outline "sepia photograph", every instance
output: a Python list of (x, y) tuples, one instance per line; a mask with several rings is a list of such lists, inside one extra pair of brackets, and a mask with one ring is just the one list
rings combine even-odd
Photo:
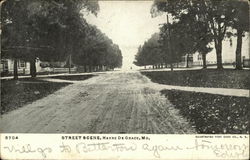
[[(164, 135), (168, 136), (181, 135), (224, 135), (233, 134), (238, 136), (249, 135), (250, 100), (249, 5), (248, 0), (109, 0), (1, 0), (0, 28), (1, 38), (0, 44), (1, 52), (1, 80), (0, 133), (5, 134), (68, 134), (78, 134), (103, 135), (116, 134), (124, 136), (131, 134), (142, 135)], [(239, 159), (241, 153), (236, 153), (235, 157), (231, 155), (219, 158)], [(245, 149), (249, 149), (249, 142), (246, 143)], [(134, 136), (127, 140), (136, 140)], [(249, 150), (244, 156), (249, 156)], [(13, 147), (7, 150), (14, 151)], [(106, 140), (113, 139), (109, 136)]]

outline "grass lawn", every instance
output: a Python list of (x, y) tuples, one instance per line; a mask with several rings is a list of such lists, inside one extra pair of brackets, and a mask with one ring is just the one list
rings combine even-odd
[(1, 80), (1, 114), (5, 113), (23, 106), (36, 100), (46, 96), (65, 86), (69, 85), (71, 83), (62, 83), (48, 82), (37, 79), (27, 78), (23, 79), (19, 79), (18, 81), (14, 80)]
[(79, 81), (88, 79), (96, 75), (68, 75), (66, 76), (58, 76), (48, 77), (50, 78), (59, 79), (66, 80)]
[(168, 71), (161, 71), (145, 72), (141, 72), (142, 74), (147, 76), (148, 77), (154, 82), (162, 84), (173, 85), (182, 86), (203, 87), (224, 88), (231, 88), (246, 89), (250, 89), (250, 70), (238, 70), (228, 69), (220, 70), (212, 69), (208, 69), (206, 70), (194, 70), (176, 71), (172, 72)]
[(195, 127), (198, 133), (207, 134), (215, 133), (218, 134), (249, 134), (249, 130), (250, 108), (249, 110), (250, 102), (249, 98), (240, 97), (224, 96), (204, 93), (190, 92), (186, 91), (170, 90), (164, 90), (160, 92), (166, 96), (173, 105), (180, 110), (180, 114), (187, 118)]

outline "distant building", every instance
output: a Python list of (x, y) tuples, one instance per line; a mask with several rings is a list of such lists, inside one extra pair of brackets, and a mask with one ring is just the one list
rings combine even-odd
[[(41, 61), (38, 59), (37, 58), (36, 65), (36, 71), (39, 72), (52, 72), (59, 73), (68, 72), (67, 64), (66, 61), (60, 62), (51, 62)], [(1, 59), (1, 63), (0, 67), (1, 75), (10, 75), (14, 73), (14, 60), (10, 59)], [(17, 63), (18, 74), (30, 74), (30, 62), (27, 62), (22, 60), (18, 60)], [(70, 70), (75, 71), (76, 71), (76, 69), (75, 67)]]
[[(9, 74), (13, 74), (14, 72), (14, 60), (10, 59), (1, 59), (1, 63), (0, 67), (1, 73)], [(20, 74), (30, 74), (30, 63), (28, 62), (26, 62), (22, 60), (18, 60), (17, 63), (17, 67), (19, 75)]]
[[(231, 46), (230, 45), (230, 41), (226, 40), (227, 41), (223, 41), (222, 56), (222, 63), (225, 65), (233, 65), (235, 62), (235, 54), (237, 42), (236, 43), (236, 38), (235, 36), (232, 40), (233, 42)], [(243, 38), (242, 49), (242, 63), (243, 61), (243, 56), (245, 59), (249, 59), (249, 39), (248, 35)], [(212, 46), (214, 48), (211, 52), (207, 54), (206, 61), (207, 59), (207, 65), (216, 65), (217, 61), (215, 48)], [(194, 53), (196, 54), (193, 54), (193, 65), (196, 66), (203, 66), (202, 55), (198, 53)]]
[(193, 65), (193, 55), (192, 54), (188, 55), (186, 53), (186, 55), (181, 57), (181, 62), (180, 62), (177, 64), (174, 64), (175, 67), (177, 67), (178, 64), (178, 66), (179, 67), (187, 67), (187, 65), (190, 67), (194, 66)]

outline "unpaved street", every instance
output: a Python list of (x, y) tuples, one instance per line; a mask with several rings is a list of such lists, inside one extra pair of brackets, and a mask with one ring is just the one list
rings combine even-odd
[(20, 133), (163, 133), (167, 134), (178, 133), (194, 133), (194, 130), (184, 117), (183, 118), (164, 96), (160, 95), (159, 88), (147, 78), (138, 72), (130, 73), (117, 73), (101, 74), (90, 79), (69, 85), (46, 97), (23, 107), (3, 115), (0, 120), (0, 132), (11, 133), (11, 132)]

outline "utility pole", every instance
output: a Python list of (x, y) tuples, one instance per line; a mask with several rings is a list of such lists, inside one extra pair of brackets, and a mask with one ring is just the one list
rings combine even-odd
[(173, 71), (173, 55), (171, 45), (171, 35), (170, 26), (168, 14), (167, 13), (167, 18), (168, 32), (168, 48), (170, 56), (170, 61), (171, 71)]

